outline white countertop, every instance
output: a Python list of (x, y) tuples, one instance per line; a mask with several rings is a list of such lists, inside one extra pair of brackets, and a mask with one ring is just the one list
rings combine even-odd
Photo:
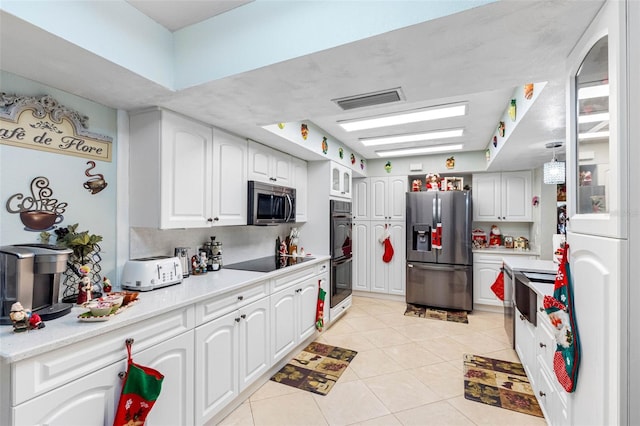
[(520, 256), (504, 256), (503, 259), (505, 266), (513, 271), (544, 272), (551, 273), (556, 273), (558, 269), (558, 264), (550, 260), (529, 259), (523, 258)]
[(62, 317), (45, 322), (45, 328), (14, 334), (12, 325), (0, 326), (0, 360), (8, 363), (27, 358), (92, 337), (109, 332), (158, 315), (219, 295), (290, 272), (329, 260), (330, 256), (314, 256), (313, 260), (267, 273), (225, 269), (197, 276), (192, 275), (180, 284), (147, 292), (140, 292), (137, 302), (129, 308), (103, 322), (84, 322), (77, 319), (78, 315), (86, 312), (87, 308), (73, 307), (70, 313)]
[(529, 287), (534, 290), (537, 294), (544, 297), (546, 295), (553, 295), (554, 289), (554, 284), (545, 283), (537, 282), (530, 282)]
[(512, 255), (515, 256), (521, 255), (534, 256), (539, 256), (540, 254), (539, 250), (534, 247), (528, 250), (506, 248), (503, 246), (497, 246), (495, 247), (491, 247), (476, 249), (471, 250), (473, 253), (494, 254)]

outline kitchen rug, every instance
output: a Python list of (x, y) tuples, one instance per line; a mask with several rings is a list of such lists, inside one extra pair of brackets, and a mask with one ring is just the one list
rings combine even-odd
[(458, 311), (438, 308), (434, 308), (426, 306), (410, 304), (408, 302), (404, 316), (410, 316), (455, 322), (462, 323), (468, 323), (467, 311)]
[(464, 354), (464, 395), (466, 399), (514, 411), (539, 417), (544, 417), (522, 365), (517, 363), (468, 354)]
[(356, 355), (356, 351), (328, 345), (317, 342), (313, 342), (270, 378), (273, 381), (321, 395), (327, 395)]

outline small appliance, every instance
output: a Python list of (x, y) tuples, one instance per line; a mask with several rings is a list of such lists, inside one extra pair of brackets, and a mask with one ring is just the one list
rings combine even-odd
[(133, 259), (126, 262), (124, 266), (122, 275), (121, 286), (124, 289), (136, 291), (149, 291), (168, 286), (181, 283), (183, 280), (183, 272), (181, 263), (178, 257), (162, 256)]
[(51, 320), (69, 313), (73, 305), (69, 303), (59, 303), (60, 274), (66, 270), (68, 258), (73, 250), (46, 244), (23, 244), (0, 247), (0, 324), (4, 325), (12, 323), (9, 317), (12, 305), (17, 302), (21, 303), (24, 308), (40, 315), (42, 320)]
[(292, 188), (255, 181), (248, 181), (248, 205), (247, 225), (271, 225), (281, 223), (295, 222), (296, 216), (296, 190)]
[(190, 275), (189, 262), (190, 264), (188, 252), (189, 249), (186, 247), (176, 247), (174, 250), (174, 254), (179, 260), (181, 264), (183, 278), (188, 278)]

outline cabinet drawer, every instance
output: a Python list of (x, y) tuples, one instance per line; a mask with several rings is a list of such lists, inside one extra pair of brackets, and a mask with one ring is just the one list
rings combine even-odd
[(316, 269), (315, 273), (317, 274), (321, 274), (329, 271), (329, 263), (328, 261), (317, 264), (315, 269)]
[(284, 274), (271, 280), (271, 293), (274, 293), (278, 291), (288, 287), (303, 280), (308, 279), (316, 275), (316, 265), (308, 267), (292, 272)]
[(101, 335), (15, 363), (12, 372), (13, 406), (105, 367), (115, 362), (126, 359), (127, 354), (125, 344), (127, 338), (134, 338), (133, 352), (134, 358), (136, 353), (183, 333), (194, 327), (194, 311), (192, 306), (182, 309), (175, 310), (154, 318)]
[(268, 296), (268, 282), (264, 281), (238, 289), (223, 295), (213, 297), (197, 304), (195, 309), (196, 325), (199, 325), (217, 318), (255, 301)]
[(542, 366), (547, 369), (548, 374), (553, 374), (553, 360), (557, 345), (556, 344), (555, 336), (551, 328), (551, 325), (548, 316), (544, 313), (538, 311), (538, 326), (536, 329), (536, 351), (538, 358), (542, 363)]

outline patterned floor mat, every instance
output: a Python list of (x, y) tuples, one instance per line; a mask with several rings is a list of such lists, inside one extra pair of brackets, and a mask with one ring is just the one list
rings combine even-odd
[(459, 311), (429, 307), (427, 306), (408, 304), (404, 316), (412, 316), (424, 318), (441, 320), (462, 323), (468, 323), (467, 311)]

